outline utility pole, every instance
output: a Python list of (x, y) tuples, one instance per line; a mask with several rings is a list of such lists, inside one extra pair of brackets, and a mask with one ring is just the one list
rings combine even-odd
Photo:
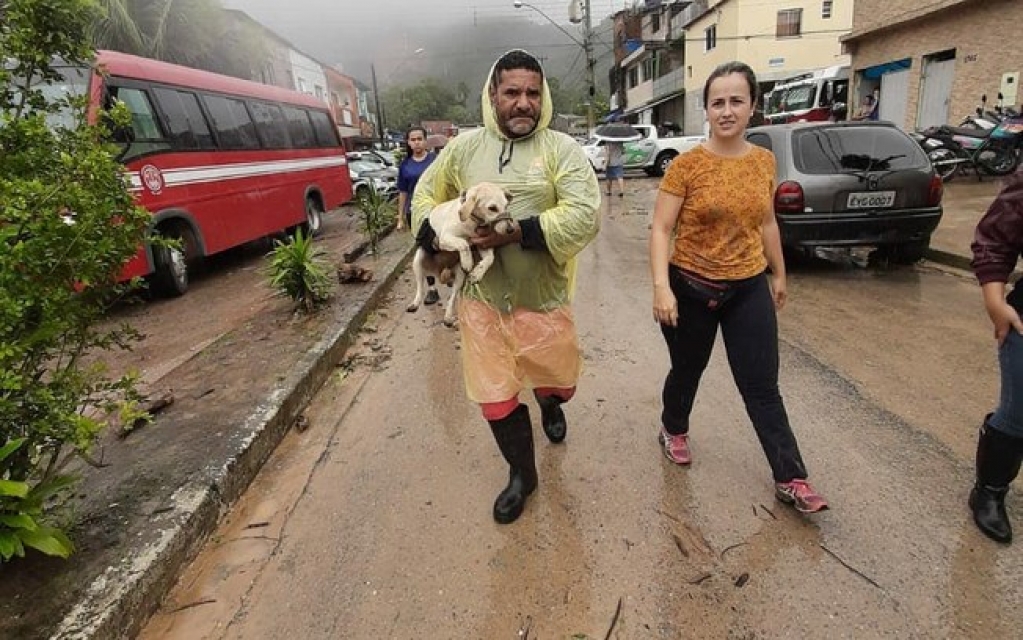
[(385, 144), (384, 135), (384, 125), (381, 108), (381, 103), (377, 83), (377, 78), (375, 70), (375, 64), (371, 64), (371, 72), (373, 88), (375, 107), (377, 119), (378, 138), (382, 146)]
[(587, 110), (587, 119), (588, 135), (592, 134), (595, 126), (594, 105), (595, 96), (594, 61), (593, 57), (591, 7), (591, 0), (585, 0), (584, 8), (585, 16), (583, 42), (586, 59), (588, 93)]

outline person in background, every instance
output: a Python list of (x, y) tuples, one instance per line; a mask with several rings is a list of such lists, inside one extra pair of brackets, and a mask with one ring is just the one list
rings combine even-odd
[(1006, 284), (1023, 250), (1023, 169), (1009, 178), (976, 227), (971, 265), (982, 288), (984, 305), (994, 329), (994, 337), (997, 343), (1001, 380), (1000, 400), (994, 412), (986, 416), (980, 429), (975, 461), (976, 480), (967, 500), (976, 525), (988, 537), (1002, 543), (1011, 543), (1012, 531), (1004, 503), (1010, 484), (1018, 476), (1023, 460), (1023, 334), (1023, 324), (1019, 315), (1023, 312), (1023, 288), (1016, 284), (1006, 297)]
[(612, 185), (615, 180), (617, 182), (619, 198), (624, 196), (624, 142), (608, 141), (605, 145), (606, 158), (605, 175), (607, 182), (606, 195), (612, 195)]
[(876, 108), (876, 100), (873, 94), (865, 95), (857, 112), (853, 115), (852, 120), (875, 120)]
[[(423, 127), (411, 127), (406, 133), (405, 139), (406, 151), (404, 158), (399, 165), (397, 182), (398, 186), (398, 210), (397, 229), (402, 230), (411, 225), (411, 204), (416, 186), (421, 176), (435, 159), (436, 154), (426, 149), (427, 132)], [(439, 296), (433, 276), (427, 276), (428, 288), (423, 304), (428, 305), (436, 304), (439, 300)]]
[(492, 510), (494, 521), (504, 524), (517, 520), (538, 484), (532, 425), (527, 405), (520, 403), (519, 393), (530, 386), (540, 408), (542, 429), (552, 443), (561, 443), (567, 435), (567, 421), (561, 405), (573, 398), (581, 371), (581, 357), (572, 307), (577, 255), (595, 238), (599, 228), (600, 191), (597, 178), (581, 146), (567, 135), (548, 128), (554, 112), (550, 92), (538, 60), (525, 51), (513, 50), (497, 59), (481, 94), (484, 127), (456, 135), (421, 179), (413, 201), (413, 228), (420, 246), (431, 252), (435, 235), (426, 218), (435, 205), (457, 197), (471, 186), (484, 181), (500, 184), (510, 195), (508, 212), (518, 225), (512, 234), (499, 234), (488, 228), (478, 228), (472, 242), (477, 247), (495, 249), (496, 261), (479, 282), (465, 286), (458, 310), (463, 376), (468, 397), (478, 405), (509, 468), (508, 484), (496, 497)]
[(747, 142), (744, 135), (757, 103), (757, 81), (750, 66), (736, 61), (719, 66), (706, 81), (703, 96), (711, 134), (706, 143), (676, 157), (663, 178), (655, 205), (649, 250), (653, 290), (653, 313), (668, 348), (671, 366), (663, 386), (659, 440), (667, 460), (680, 465), (690, 465), (690, 416), (701, 376), (707, 366), (720, 325), (732, 374), (772, 471), (776, 498), (806, 514), (828, 509), (827, 501), (812, 488), (778, 388), (779, 355), (776, 313), (787, 300), (786, 272), (773, 202), (776, 163), (772, 152)]

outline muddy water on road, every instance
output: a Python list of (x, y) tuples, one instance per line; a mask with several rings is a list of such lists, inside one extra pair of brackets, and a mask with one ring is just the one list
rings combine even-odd
[[(501, 527), (490, 519), (491, 502), (508, 473), (484, 422), (462, 394), (456, 332), (443, 328), (438, 306), (404, 314), (412, 285), (402, 280), (356, 350), (356, 356), (309, 406), (310, 430), (291, 434), (146, 631), (144, 638), (533, 638), (604, 637), (614, 622), (614, 638), (1010, 638), (1023, 622), (1020, 547), (999, 548), (976, 533), (962, 503), (971, 478), (969, 430), (955, 424), (988, 406), (994, 383), (986, 327), (976, 319), (976, 292), (967, 282), (927, 269), (864, 270), (847, 265), (806, 265), (792, 271), (790, 307), (782, 315), (782, 391), (812, 477), (834, 509), (808, 519), (773, 501), (771, 478), (718, 345), (703, 381), (692, 419), (695, 463), (687, 470), (668, 464), (656, 445), (660, 389), (668, 360), (651, 317), (645, 252), (647, 195), (632, 190), (625, 202), (612, 202), (599, 239), (583, 258), (576, 309), (586, 365), (578, 396), (566, 407), (570, 432), (565, 445), (550, 445), (536, 427), (540, 485), (519, 522)], [(1023, 522), (1023, 502), (1013, 496), (1010, 506)]]

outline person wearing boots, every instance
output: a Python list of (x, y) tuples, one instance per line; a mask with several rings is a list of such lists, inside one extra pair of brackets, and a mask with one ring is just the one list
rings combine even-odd
[(498, 523), (513, 523), (522, 513), (528, 497), (537, 487), (533, 432), (528, 406), (520, 402), (519, 392), (531, 386), (540, 409), (542, 429), (553, 444), (566, 438), (567, 421), (561, 405), (573, 397), (580, 372), (581, 358), (571, 306), (577, 255), (594, 239), (599, 227), (598, 209), (601, 201), (598, 182), (580, 145), (569, 136), (549, 129), (553, 111), (549, 89), (537, 58), (516, 49), (502, 56), (494, 65), (481, 95), (484, 127), (455, 136), (420, 179), (412, 201), (412, 228), (420, 246), (433, 251), (435, 234), (426, 220), (432, 208), (482, 181), (499, 184), (511, 195), (508, 211), (517, 223), (514, 234), (500, 235), (480, 226), (472, 240), (476, 247), (496, 249), (496, 261), (479, 282), (466, 284), (458, 308), (463, 374), (468, 397), (479, 405), (510, 471), (508, 485), (497, 495), (492, 515)]
[(1023, 169), (1010, 177), (976, 227), (971, 265), (982, 288), (984, 305), (994, 327), (994, 336), (997, 342), (1001, 379), (1000, 400), (994, 412), (986, 416), (980, 429), (976, 457), (976, 479), (968, 501), (975, 523), (984, 534), (998, 542), (1009, 543), (1012, 538), (1012, 531), (1004, 503), (1009, 486), (1019, 473), (1023, 454), (1023, 324), (1019, 315), (1023, 310), (1023, 288), (1016, 285), (1006, 297), (1006, 284), (1023, 249)]

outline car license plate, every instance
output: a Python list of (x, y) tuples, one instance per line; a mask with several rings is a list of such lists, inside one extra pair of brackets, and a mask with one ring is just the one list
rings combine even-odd
[(877, 192), (858, 192), (850, 193), (848, 197), (847, 205), (849, 209), (860, 209), (889, 208), (894, 205), (896, 193), (895, 191), (879, 191)]

